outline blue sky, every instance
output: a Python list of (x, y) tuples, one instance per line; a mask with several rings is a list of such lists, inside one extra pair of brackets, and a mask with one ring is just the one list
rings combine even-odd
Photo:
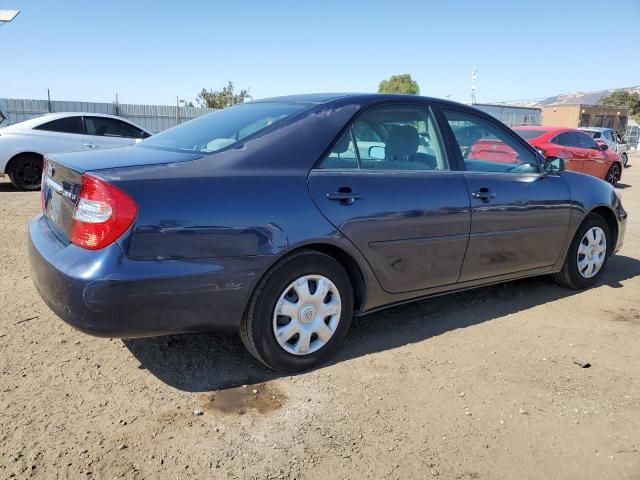
[(44, 98), (49, 87), (55, 100), (113, 101), (117, 92), (122, 103), (175, 103), (176, 96), (193, 100), (202, 88), (220, 88), (230, 79), (240, 88), (248, 87), (255, 98), (305, 92), (376, 91), (379, 81), (393, 74), (409, 73), (419, 82), (421, 94), (468, 102), (472, 67), (478, 66), (477, 101), (484, 102), (542, 97), (569, 91), (602, 89), (640, 85), (640, 1), (550, 0), (526, 1), (337, 0), (307, 1), (213, 1), (115, 0), (0, 0), (0, 8), (16, 8), (22, 11), (15, 21), (0, 28), (0, 97)]

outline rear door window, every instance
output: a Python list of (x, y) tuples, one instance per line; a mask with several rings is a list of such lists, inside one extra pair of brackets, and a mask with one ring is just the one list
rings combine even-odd
[(575, 132), (574, 134), (576, 137), (579, 148), (592, 149), (596, 149), (597, 145), (591, 137), (586, 134), (579, 132)]
[(136, 127), (120, 120), (103, 117), (92, 117), (86, 116), (85, 119), (86, 130), (88, 135), (111, 137), (138, 138), (144, 138), (144, 132)]
[(79, 134), (83, 133), (82, 121), (80, 116), (72, 116), (51, 121), (36, 127), (33, 129), (62, 133)]
[(577, 147), (578, 145), (577, 139), (575, 137), (574, 132), (564, 132), (553, 138), (551, 142), (555, 144), (570, 147)]

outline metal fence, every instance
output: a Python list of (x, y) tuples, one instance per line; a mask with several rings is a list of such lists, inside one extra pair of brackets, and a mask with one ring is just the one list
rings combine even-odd
[(120, 116), (130, 120), (151, 132), (156, 133), (181, 123), (211, 112), (215, 110), (211, 108), (170, 106), (166, 105), (147, 105), (127, 104), (48, 100), (22, 99), (10, 99), (0, 98), (0, 100), (8, 117), (8, 121), (3, 122), (2, 125), (16, 123), (43, 114), (55, 112), (73, 112), (102, 113)]

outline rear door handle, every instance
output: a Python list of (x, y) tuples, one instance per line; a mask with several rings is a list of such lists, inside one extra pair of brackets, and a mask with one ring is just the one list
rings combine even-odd
[(329, 193), (325, 196), (330, 200), (334, 201), (338, 201), (344, 205), (351, 205), (357, 200), (362, 198), (361, 194), (357, 193), (351, 191), (351, 189), (342, 188), (335, 192)]
[(496, 197), (496, 195), (494, 192), (490, 192), (488, 188), (487, 188), (482, 187), (479, 191), (475, 192), (472, 193), (472, 197), (483, 201), (488, 201)]

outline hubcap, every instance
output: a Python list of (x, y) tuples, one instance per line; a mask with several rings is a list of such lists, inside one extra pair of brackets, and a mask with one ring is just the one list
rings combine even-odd
[(319, 275), (306, 275), (298, 279), (285, 288), (277, 302), (273, 315), (273, 331), (278, 344), (287, 352), (296, 355), (307, 355), (315, 352), (322, 348), (333, 336), (339, 324), (342, 308), (340, 295), (334, 283), (326, 277)]
[(590, 278), (596, 275), (600, 270), (606, 257), (607, 246), (605, 232), (599, 227), (591, 227), (584, 235), (579, 246), (577, 256), (577, 263), (579, 274), (585, 278)]

